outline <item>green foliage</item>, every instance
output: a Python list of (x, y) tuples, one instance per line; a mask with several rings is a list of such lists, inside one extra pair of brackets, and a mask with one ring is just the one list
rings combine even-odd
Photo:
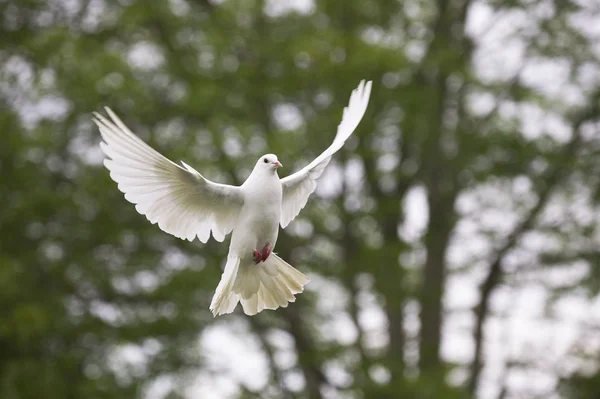
[[(156, 380), (169, 379), (166, 398), (191, 397), (187, 389), (198, 374), (225, 377), (228, 371), (214, 370), (198, 342), (211, 328), (230, 328), (241, 338), (254, 338), (269, 366), (266, 386), (256, 389), (228, 376), (240, 398), (465, 398), (481, 396), (481, 384), (497, 384), (480, 376), (486, 365), (484, 323), (491, 319), (501, 323), (487, 301), (500, 287), (516, 287), (525, 272), (549, 291), (548, 306), (582, 289), (593, 300), (600, 291), (595, 219), (578, 217), (578, 209), (594, 214), (600, 198), (597, 89), (583, 80), (600, 66), (590, 36), (570, 22), (574, 16), (594, 11), (574, 2), (550, 1), (556, 12), (546, 12), (534, 2), (511, 2), (332, 0), (312, 2), (309, 10), (286, 9), (287, 2), (250, 0), (66, 1), (0, 0), (0, 367), (0, 398), (143, 398)], [(241, 183), (260, 154), (274, 151), (285, 166), (283, 176), (303, 166), (331, 143), (349, 94), (362, 78), (375, 81), (367, 114), (345, 149), (336, 155), (321, 186), (328, 195), (314, 194), (297, 222), (281, 234), (276, 250), (315, 281), (288, 309), (262, 313), (250, 319), (238, 314), (214, 320), (208, 310), (228, 245), (183, 242), (160, 231), (127, 203), (101, 164), (100, 139), (90, 114), (110, 105), (138, 135), (174, 161), (185, 160), (209, 178), (228, 183)], [(484, 34), (468, 33), (469, 18), (477, 18), (477, 8), (509, 20), (513, 11), (516, 28), (504, 38), (522, 42), (523, 65), (514, 71), (502, 64), (494, 77), (487, 74)], [(548, 92), (524, 78), (525, 63), (567, 64), (566, 84), (577, 93), (577, 102)], [(461, 310), (476, 320), (468, 329), (470, 361), (441, 355), (449, 318)], [(451, 277), (469, 274), (479, 296), (469, 309), (449, 309), (447, 284)], [(405, 204), (421, 191), (428, 218), (424, 226), (409, 234), (404, 226), (413, 215)], [(565, 285), (546, 283), (545, 273), (583, 263), (587, 269), (580, 278)], [(596, 395), (596, 381), (574, 377), (564, 384), (564, 398)], [(552, 245), (527, 248), (527, 234), (543, 235)], [(496, 211), (515, 223), (491, 225), (483, 217)], [(282, 342), (289, 342), (292, 361), (282, 361)], [(530, 135), (524, 125), (533, 123), (541, 131)], [(568, 132), (563, 138), (553, 134), (559, 124)], [(522, 29), (517, 26), (523, 14), (530, 18)], [(474, 250), (482, 240), (486, 249), (482, 255)], [(542, 368), (521, 353), (530, 368)], [(135, 353), (141, 360), (128, 360), (126, 353)], [(547, 124), (538, 114), (556, 118)]]

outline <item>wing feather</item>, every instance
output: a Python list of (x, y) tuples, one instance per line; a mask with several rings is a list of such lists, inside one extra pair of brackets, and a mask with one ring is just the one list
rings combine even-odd
[(372, 83), (371, 81), (366, 82), (363, 80), (355, 90), (351, 94), (348, 106), (344, 108), (342, 120), (338, 127), (336, 135), (332, 144), (314, 160), (308, 165), (299, 171), (281, 180), (283, 189), (282, 211), (280, 225), (284, 228), (294, 219), (305, 206), (309, 197), (314, 191), (317, 185), (317, 181), (330, 161), (332, 156), (341, 148), (359, 124), (366, 110), (369, 100)]
[(243, 201), (243, 197), (239, 187), (215, 183), (205, 178), (192, 167), (182, 162), (183, 167), (176, 164), (160, 154), (133, 133), (112, 110), (106, 108), (110, 120), (99, 114), (94, 112), (94, 121), (99, 128), (104, 141), (99, 144), (107, 158), (103, 163), (110, 172), (111, 178), (116, 182), (128, 201), (136, 205), (136, 210), (147, 217), (151, 223), (156, 224), (164, 231), (182, 239), (193, 240), (196, 236), (202, 242), (206, 243), (212, 234), (217, 241), (221, 241), (234, 229)]

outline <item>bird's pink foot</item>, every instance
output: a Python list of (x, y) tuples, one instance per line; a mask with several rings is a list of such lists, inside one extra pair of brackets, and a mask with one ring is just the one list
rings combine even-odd
[(265, 246), (262, 253), (262, 261), (264, 262), (270, 256), (271, 252), (271, 248), (269, 246)]
[(257, 250), (254, 250), (253, 255), (253, 259), (255, 264), (257, 264), (263, 261), (263, 256), (261, 252)]
[(255, 264), (266, 261), (266, 259), (270, 256), (271, 252), (271, 249), (268, 243), (261, 251), (255, 249), (253, 252), (253, 259)]

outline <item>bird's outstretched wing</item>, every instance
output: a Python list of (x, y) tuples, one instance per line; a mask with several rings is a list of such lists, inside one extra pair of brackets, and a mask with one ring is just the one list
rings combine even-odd
[(234, 227), (243, 203), (243, 198), (239, 187), (215, 183), (205, 178), (193, 168), (183, 162), (181, 167), (160, 154), (129, 130), (127, 126), (109, 108), (105, 108), (111, 121), (96, 112), (94, 121), (99, 128), (104, 141), (100, 145), (103, 151), (109, 159), (104, 160), (104, 165), (109, 169), (111, 178), (118, 183), (119, 190), (123, 192), (127, 200), (136, 205), (136, 210), (147, 217), (150, 222), (155, 223), (164, 231), (182, 239), (193, 240), (196, 236), (204, 243), (208, 241), (211, 233), (217, 241), (221, 241)]
[(342, 120), (338, 127), (336, 136), (333, 142), (329, 147), (307, 166), (295, 173), (282, 179), (283, 192), (282, 209), (280, 224), (284, 228), (292, 221), (305, 206), (311, 193), (313, 193), (317, 185), (317, 181), (330, 161), (332, 156), (339, 150), (358, 125), (362, 118), (366, 110), (369, 100), (372, 82), (362, 80), (359, 85), (352, 93), (349, 101), (349, 105), (344, 109)]

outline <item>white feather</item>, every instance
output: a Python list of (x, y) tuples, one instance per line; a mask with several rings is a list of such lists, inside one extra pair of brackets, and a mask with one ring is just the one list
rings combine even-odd
[(317, 181), (330, 161), (332, 156), (340, 149), (359, 124), (366, 110), (370, 96), (372, 81), (366, 82), (363, 80), (356, 89), (352, 92), (348, 106), (344, 108), (342, 120), (339, 126), (333, 142), (329, 147), (307, 166), (299, 171), (281, 180), (283, 188), (282, 213), (280, 223), (284, 229), (299, 213), (305, 206), (309, 197), (314, 191), (317, 185)]
[(243, 203), (243, 195), (238, 187), (214, 183), (208, 180), (190, 166), (182, 162), (183, 168), (163, 156), (133, 134), (119, 118), (107, 107), (111, 121), (96, 112), (94, 121), (98, 126), (104, 141), (100, 147), (109, 159), (104, 160), (104, 165), (109, 169), (111, 178), (118, 183), (118, 189), (125, 194), (125, 198), (136, 205), (136, 210), (147, 217), (150, 222), (155, 223), (164, 231), (182, 239), (192, 240), (196, 237), (203, 242), (207, 242), (212, 231), (213, 237), (220, 242), (233, 230)]
[(236, 277), (238, 273), (238, 269), (240, 264), (240, 260), (237, 256), (229, 255), (221, 280), (218, 285), (215, 293), (211, 302), (210, 309), (215, 316), (218, 315), (227, 314), (233, 312), (239, 300), (239, 295), (233, 292), (233, 288)]
[(263, 310), (284, 307), (295, 300), (295, 295), (301, 293), (309, 279), (274, 253), (255, 261), (254, 252), (275, 249), (280, 223), (283, 228), (293, 220), (304, 206), (333, 154), (339, 150), (358, 125), (365, 112), (370, 97), (371, 83), (363, 81), (352, 93), (332, 145), (307, 166), (289, 177), (280, 180), (276, 171), (280, 164), (275, 155), (267, 154), (258, 160), (251, 174), (241, 187), (237, 187), (211, 182), (186, 163), (179, 166), (156, 151), (131, 132), (127, 127), (110, 109), (105, 108), (111, 120), (96, 113), (94, 121), (98, 126), (104, 141), (100, 146), (107, 157), (104, 164), (127, 200), (135, 204), (136, 210), (165, 231), (177, 237), (191, 241), (196, 237), (205, 244), (212, 234), (217, 241), (223, 241), (226, 235), (233, 231), (226, 265), (209, 308), (216, 315), (231, 313), (240, 301), (246, 314), (253, 315)]

